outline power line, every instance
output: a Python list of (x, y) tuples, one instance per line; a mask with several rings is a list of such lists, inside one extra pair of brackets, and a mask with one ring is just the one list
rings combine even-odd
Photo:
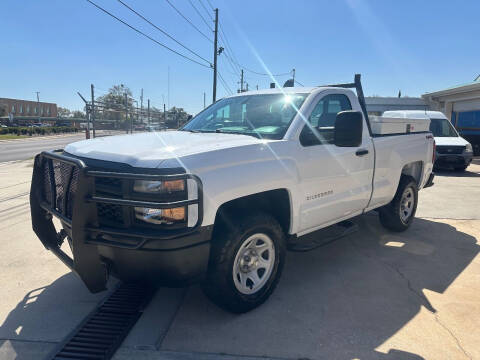
[(198, 15), (199, 15), (205, 24), (210, 30), (211, 31), (213, 32), (213, 30), (205, 19), (199, 11), (192, 2), (191, 0), (188, 0), (190, 4), (194, 9)]
[(214, 20), (209, 12), (201, 0), (198, 0), (198, 1), (202, 7), (205, 11), (207, 15), (210, 19), (211, 21), (215, 21)]
[[(240, 64), (234, 53), (229, 41), (223, 29), (223, 27), (221, 23), (219, 24), (220, 30), (220, 36), (223, 40), (226, 47), (227, 48), (230, 55), (225, 54), (226, 57), (237, 66), (238, 66), (238, 72), (240, 72), (240, 69), (243, 69), (257, 75), (264, 76), (270, 76), (270, 74), (266, 73), (262, 73), (257, 71), (252, 70)], [(285, 76), (291, 74), (291, 72), (287, 72), (289, 73), (273, 74), (272, 75), (273, 76)]]
[(234, 93), (232, 91), (224, 79), (220, 72), (218, 72), (219, 77), (221, 80), (223, 86), (227, 92), (229, 92), (230, 95)]
[(163, 30), (146, 18), (128, 5), (121, 0), (116, 0), (119, 2), (125, 7), (148, 23), (156, 29), (175, 42), (191, 53), (195, 55), (206, 62), (210, 65), (211, 65), (209, 61), (203, 57), (180, 42)]
[[(221, 23), (219, 24), (220, 30), (220, 37), (222, 38), (226, 48), (227, 48), (228, 52), (230, 52), (232, 58), (238, 63), (238, 62), (237, 58), (232, 48), (223, 29), (223, 27)], [(239, 68), (237, 64), (237, 71), (240, 72), (240, 66)]]
[(128, 27), (138, 33), (159, 45), (164, 48), (190, 61), (207, 68), (210, 68), (210, 66), (206, 65), (178, 52), (165, 45), (153, 38), (136, 28), (119, 18), (98, 5), (92, 1), (90, 0), (85, 0), (88, 2), (93, 5), (100, 10), (110, 16)]
[(207, 2), (212, 10), (214, 10), (214, 8), (210, 1), (211, 0), (207, 0)]
[(210, 42), (213, 43), (213, 40), (211, 39), (206, 35), (194, 24), (175, 7), (169, 0), (166, 0), (166, 1), (181, 17), (186, 21), (198, 32), (205, 38)]
[[(263, 73), (252, 70), (240, 64), (231, 58), (229, 59), (239, 66), (243, 69), (257, 75), (264, 76), (282, 76), (291, 75), (291, 71), (285, 73), (273, 74)], [(229, 56), (225, 54), (226, 58), (227, 57)]]
[(296, 83), (302, 86), (306, 86), (304, 85), (298, 81), (296, 79), (295, 81)]

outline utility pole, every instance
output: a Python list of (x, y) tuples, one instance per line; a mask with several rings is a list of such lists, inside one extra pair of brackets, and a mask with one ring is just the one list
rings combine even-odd
[(39, 93), (41, 92), (37, 91), (36, 93), (37, 99), (37, 107), (39, 116), (38, 121), (40, 124), (41, 120), (40, 110), (39, 99)]
[(148, 103), (147, 118), (148, 123), (150, 126), (150, 99), (148, 99)]
[(217, 48), (218, 44), (218, 8), (217, 8), (213, 11), (215, 11), (215, 20), (214, 41), (214, 58), (213, 79), (213, 104), (216, 100), (216, 96), (217, 78), (217, 58), (218, 52)]
[(85, 104), (86, 111), (86, 115), (87, 125), (85, 135), (86, 133), (86, 139), (90, 139), (89, 126), (89, 108), (90, 108), (89, 104), (85, 98), (78, 92), (77, 93), (84, 102)]
[(258, 90), (258, 83), (256, 86), (256, 90)]
[(143, 115), (143, 87), (141, 90), (141, 94), (140, 98), (141, 102), (141, 107), (140, 111), (141, 115), (141, 122), (143, 123), (144, 118)]
[(95, 138), (95, 107), (94, 86), (95, 85), (91, 84), (91, 117), (93, 134), (93, 138)]
[(167, 100), (168, 108), (170, 108), (170, 68), (168, 65), (167, 70)]
[(126, 131), (127, 135), (129, 131), (128, 128), (128, 122), (127, 124), (128, 118), (128, 101), (127, 94), (126, 91), (124, 95), (125, 99), (125, 123)]
[(246, 83), (246, 89), (247, 93), (249, 89), (248, 87), (248, 83)]
[(206, 104), (206, 94), (207, 93), (203, 92), (203, 106), (205, 110)]
[(244, 82), (244, 71), (242, 68), (241, 73), (240, 89), (241, 94), (244, 90), (243, 91)]
[(295, 86), (295, 67), (292, 71), (293, 82), (293, 86)]
[(164, 112), (164, 126), (167, 126), (167, 122), (166, 111), (166, 106), (164, 102), (163, 106)]

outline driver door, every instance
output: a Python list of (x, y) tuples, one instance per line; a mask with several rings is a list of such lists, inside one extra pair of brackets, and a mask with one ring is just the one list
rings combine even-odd
[[(300, 232), (308, 232), (362, 212), (367, 205), (371, 194), (373, 170), (373, 146), (364, 122), (362, 140), (362, 144), (358, 147), (339, 147), (334, 144), (334, 132), (336, 115), (341, 111), (352, 110), (351, 101), (346, 94), (336, 92), (324, 95), (320, 98), (311, 113), (300, 135), (300, 158), (299, 169), (301, 181), (301, 189), (303, 197), (300, 212)], [(316, 131), (311, 130), (312, 126)]]

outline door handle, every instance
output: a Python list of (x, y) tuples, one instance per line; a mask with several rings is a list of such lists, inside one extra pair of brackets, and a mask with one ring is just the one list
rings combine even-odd
[(369, 151), (366, 149), (358, 149), (355, 154), (357, 155), (355, 156), (363, 156), (367, 154), (368, 154)]

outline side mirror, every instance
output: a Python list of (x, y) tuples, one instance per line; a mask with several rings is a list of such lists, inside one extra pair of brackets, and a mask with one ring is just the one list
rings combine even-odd
[(334, 145), (341, 147), (357, 147), (361, 145), (362, 141), (363, 121), (363, 117), (361, 112), (357, 111), (342, 111), (337, 114), (335, 123), (334, 138)]

